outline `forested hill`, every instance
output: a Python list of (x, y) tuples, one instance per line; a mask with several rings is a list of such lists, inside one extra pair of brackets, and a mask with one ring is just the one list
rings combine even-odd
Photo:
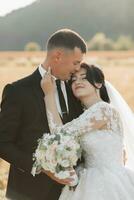
[(116, 38), (120, 35), (129, 35), (134, 38), (134, 0), (42, 0), (35, 2), (31, 5), (20, 9), (13, 12), (4, 17), (0, 17), (0, 50), (23, 50), (26, 43), (33, 41), (39, 43), (44, 50), (45, 46), (45, 43), (49, 35), (58, 29), (66, 27), (74, 30), (78, 32), (87, 40), (91, 39), (92, 36), (98, 32), (104, 32), (108, 36), (112, 38)]

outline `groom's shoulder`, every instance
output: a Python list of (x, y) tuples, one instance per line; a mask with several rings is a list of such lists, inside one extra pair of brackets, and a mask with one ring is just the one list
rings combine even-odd
[(18, 94), (18, 95), (24, 92), (27, 93), (31, 87), (34, 81), (35, 75), (35, 74), (37, 70), (35, 72), (25, 77), (11, 83), (8, 83), (4, 88), (3, 93), (7, 92), (10, 93)]
[(34, 80), (35, 77), (38, 72), (38, 68), (37, 70), (33, 72), (33, 73), (22, 78), (18, 80), (13, 82), (12, 84), (17, 85), (24, 85), (22, 84), (26, 85), (24, 84), (30, 84), (30, 82)]
[(11, 83), (14, 87), (23, 87), (24, 85), (24, 87), (33, 84), (31, 83), (35, 81), (35, 78), (37, 73), (37, 69), (36, 71), (29, 75), (25, 77)]

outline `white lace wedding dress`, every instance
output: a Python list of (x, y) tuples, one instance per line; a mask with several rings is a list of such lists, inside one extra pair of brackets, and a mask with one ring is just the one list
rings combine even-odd
[[(84, 155), (85, 159), (85, 169), (81, 174), (78, 185), (74, 191), (69, 189), (68, 185), (64, 187), (59, 200), (134, 200), (134, 172), (126, 168), (123, 163), (123, 133), (122, 126), (119, 115), (115, 108), (109, 104), (101, 101), (91, 106), (89, 109), (88, 109), (78, 118), (62, 126), (64, 129), (74, 133), (81, 137), (81, 145), (85, 153)], [(103, 129), (98, 127), (102, 127), (103, 124)]]

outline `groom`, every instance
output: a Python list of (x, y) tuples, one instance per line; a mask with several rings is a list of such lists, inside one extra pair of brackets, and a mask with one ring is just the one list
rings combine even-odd
[(37, 146), (37, 141), (45, 132), (49, 132), (49, 130), (45, 108), (44, 95), (40, 85), (41, 79), (44, 75), (50, 66), (51, 67), (52, 73), (56, 78), (63, 81), (57, 81), (57, 89), (55, 96), (58, 110), (64, 123), (77, 117), (80, 113), (77, 103), (72, 95), (70, 88), (64, 80), (68, 80), (73, 73), (79, 70), (81, 62), (86, 51), (86, 45), (83, 39), (74, 31), (67, 29), (63, 29), (54, 33), (49, 39), (47, 45), (47, 54), (43, 63), (39, 65), (36, 71), (31, 75), (13, 83), (6, 85), (3, 92), (1, 105), (0, 120), (0, 157), (10, 163), (10, 169), (7, 190), (7, 198), (14, 200), (58, 200), (63, 185), (69, 183), (69, 180), (58, 180), (54, 175), (49, 172), (43, 171), (34, 177), (31, 175), (31, 171), (33, 163), (32, 156)]

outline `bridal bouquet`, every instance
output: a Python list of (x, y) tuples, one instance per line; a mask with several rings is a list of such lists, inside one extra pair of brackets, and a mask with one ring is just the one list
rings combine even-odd
[(81, 156), (81, 149), (79, 141), (79, 138), (72, 135), (70, 135), (66, 132), (62, 130), (61, 129), (59, 133), (51, 134), (45, 133), (43, 136), (38, 142), (38, 146), (34, 154), (33, 158), (35, 161), (31, 172), (33, 176), (35, 176), (37, 169), (41, 169), (42, 168), (55, 174), (55, 176), (61, 179), (69, 178), (70, 176), (70, 169), (72, 170), (75, 165), (76, 165), (78, 160)]

